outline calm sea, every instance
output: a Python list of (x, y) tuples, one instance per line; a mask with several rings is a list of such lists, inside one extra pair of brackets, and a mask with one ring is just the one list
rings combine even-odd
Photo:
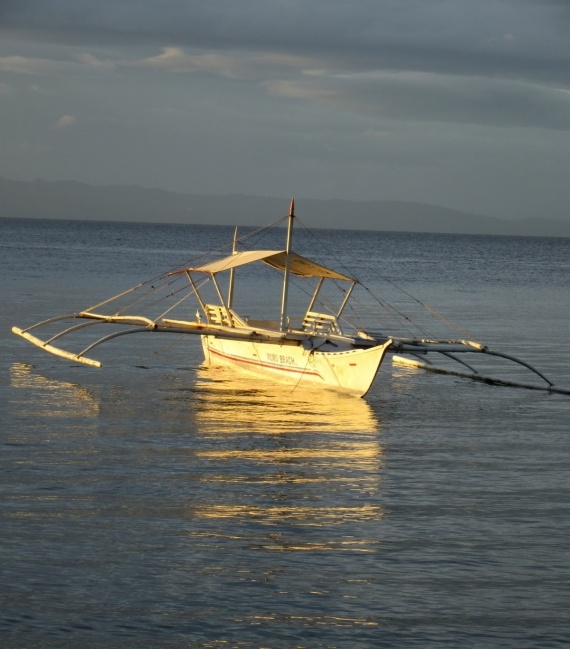
[[(0, 383), (0, 646), (8, 648), (126, 648), (355, 649), (377, 647), (544, 648), (570, 646), (570, 396), (496, 386), (384, 363), (367, 400), (295, 390), (201, 367), (199, 340), (130, 335), (96, 349), (103, 368), (92, 369), (48, 355), (11, 334), (10, 328), (81, 309), (194, 257), (231, 237), (232, 228), (0, 219), (1, 370)], [(570, 386), (570, 239), (322, 231), (317, 234), (346, 261), (357, 253), (356, 273), (381, 296), (395, 284), (453, 320), (494, 349), (521, 356), (561, 386)], [(255, 294), (261, 305), (271, 294), (258, 284)]]

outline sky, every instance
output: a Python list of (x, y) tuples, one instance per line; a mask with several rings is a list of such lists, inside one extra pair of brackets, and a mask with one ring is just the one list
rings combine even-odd
[(361, 200), (398, 200), (432, 204), (507, 219), (539, 217), (570, 221), (570, 1), (560, 0), (0, 0), (0, 176), (17, 180), (74, 180), (97, 185), (136, 185), (188, 193)]

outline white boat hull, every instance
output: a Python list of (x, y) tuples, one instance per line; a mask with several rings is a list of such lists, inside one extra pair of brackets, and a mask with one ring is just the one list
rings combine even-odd
[(326, 345), (321, 345), (319, 350), (304, 343), (295, 341), (277, 342), (263, 342), (230, 339), (208, 335), (202, 338), (206, 366), (229, 366), (248, 373), (295, 385), (307, 384), (360, 397), (364, 396), (369, 390), (391, 341), (384, 344), (364, 349), (347, 349), (343, 351), (322, 351)]

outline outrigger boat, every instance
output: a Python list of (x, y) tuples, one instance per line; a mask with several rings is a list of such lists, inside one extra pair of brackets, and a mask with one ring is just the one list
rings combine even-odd
[[(238, 250), (237, 229), (231, 254), (194, 265), (185, 265), (82, 311), (45, 320), (24, 329), (13, 327), (13, 332), (48, 352), (79, 363), (98, 367), (102, 364), (88, 356), (95, 347), (120, 336), (137, 333), (162, 333), (201, 335), (205, 364), (227, 366), (285, 383), (322, 388), (361, 397), (367, 394), (387, 353), (396, 354), (399, 361), (417, 363), (403, 355), (422, 356), (431, 351), (453, 358), (471, 370), (470, 366), (455, 357), (455, 353), (466, 352), (501, 356), (524, 366), (546, 381), (548, 390), (559, 391), (536, 369), (514, 357), (490, 350), (483, 344), (467, 340), (439, 340), (403, 337), (376, 332), (372, 329), (352, 326), (348, 329), (344, 315), (353, 291), (360, 283), (355, 277), (329, 268), (293, 251), (294, 203), (292, 199), (289, 215), (285, 249)], [(260, 262), (282, 273), (281, 304), (278, 320), (258, 319), (238, 314), (234, 307), (235, 272)], [(295, 278), (311, 281), (312, 292), (302, 319), (290, 317), (288, 305), (290, 284)], [(53, 344), (64, 337), (76, 335), (80, 338), (103, 325), (113, 327), (112, 332), (83, 344), (78, 352), (69, 351)], [(332, 284), (339, 292), (339, 304), (322, 307), (325, 284)], [(40, 339), (36, 335), (36, 330), (67, 321), (81, 321)], [(188, 298), (195, 298), (194, 307), (190, 311)], [(197, 305), (196, 315), (188, 317)], [(209, 290), (215, 299), (205, 296)], [(480, 378), (473, 369), (472, 378)]]

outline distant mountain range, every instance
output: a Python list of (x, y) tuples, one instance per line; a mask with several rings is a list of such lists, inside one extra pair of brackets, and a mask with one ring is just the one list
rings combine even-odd
[[(0, 218), (32, 218), (169, 223), (244, 225), (264, 225), (288, 213), (288, 200), (237, 194), (220, 196), (178, 193), (132, 185), (124, 186), (94, 186), (73, 181), (17, 181), (0, 178)], [(296, 197), (296, 212), (308, 226), (315, 228), (337, 228), (365, 230), (474, 234), (570, 237), (570, 222), (538, 218), (515, 220), (507, 220), (464, 212), (434, 205), (401, 201), (358, 201), (306, 199)]]

